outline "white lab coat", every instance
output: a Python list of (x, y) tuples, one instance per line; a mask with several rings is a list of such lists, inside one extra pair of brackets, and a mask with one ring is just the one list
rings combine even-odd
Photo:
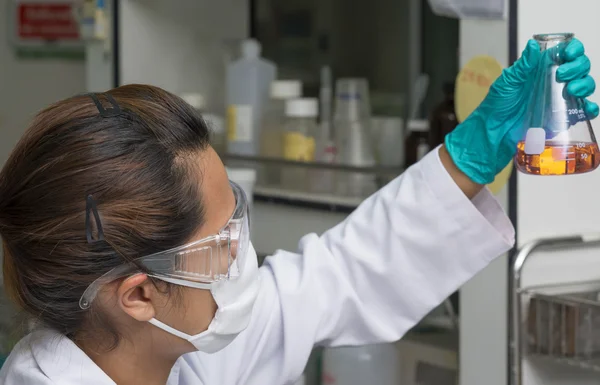
[[(398, 340), (426, 314), (496, 257), (513, 245), (514, 229), (496, 201), (486, 189), (469, 201), (454, 183), (440, 162), (438, 152), (434, 151), (363, 203), (344, 221), (321, 236), (310, 234), (302, 238), (297, 253), (279, 251), (261, 266), (262, 286), (249, 327), (227, 348), (215, 354), (191, 353), (181, 358), (172, 370), (168, 385), (269, 385), (291, 384), (299, 377), (315, 344), (328, 346), (371, 343)], [(72, 342), (54, 332), (39, 331), (23, 339), (14, 350), (0, 373), (0, 385), (114, 385), (113, 381)]]

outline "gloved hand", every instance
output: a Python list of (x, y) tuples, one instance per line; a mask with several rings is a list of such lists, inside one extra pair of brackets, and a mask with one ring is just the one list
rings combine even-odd
[[(492, 182), (497, 174), (506, 167), (516, 153), (516, 147), (525, 129), (530, 92), (533, 88), (538, 71), (542, 71), (544, 67), (539, 65), (541, 60), (550, 60), (551, 50), (541, 51), (536, 40), (530, 40), (520, 59), (509, 68), (504, 70), (502, 74), (491, 86), (487, 96), (477, 109), (463, 122), (445, 137), (445, 146), (456, 166), (474, 182), (480, 184), (487, 184)], [(595, 92), (595, 80), (589, 75), (590, 61), (584, 53), (584, 46), (579, 40), (573, 39), (560, 53), (565, 62), (558, 67), (556, 74), (557, 81), (569, 83), (565, 87), (567, 93), (578, 98), (585, 98)], [(598, 105), (585, 99), (584, 109), (589, 119), (597, 117), (599, 113)]]

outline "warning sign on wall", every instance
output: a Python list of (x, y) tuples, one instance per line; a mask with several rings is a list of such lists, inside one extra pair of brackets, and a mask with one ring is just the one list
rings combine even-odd
[(41, 3), (39, 1), (31, 2), (23, 1), (18, 3), (17, 7), (17, 27), (19, 39), (61, 40), (78, 40), (80, 35), (79, 26), (74, 17), (73, 3), (67, 2)]
[(46, 57), (50, 56), (83, 58), (84, 43), (81, 37), (80, 26), (76, 13), (80, 0), (9, 0), (10, 10), (8, 15), (11, 34), (10, 39), (18, 55), (24, 57)]

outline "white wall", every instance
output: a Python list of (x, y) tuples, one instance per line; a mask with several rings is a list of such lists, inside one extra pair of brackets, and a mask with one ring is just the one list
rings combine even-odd
[[(81, 92), (85, 90), (85, 66), (83, 61), (67, 61), (47, 59), (27, 60), (19, 60), (15, 55), (13, 49), (9, 43), (8, 29), (6, 26), (8, 18), (9, 0), (0, 0), (0, 167), (4, 164), (14, 146), (24, 131), (31, 117), (39, 110), (51, 103), (65, 97)], [(0, 261), (1, 263), (2, 251), (0, 247)], [(0, 284), (2, 284), (2, 277), (0, 273)]]
[[(86, 45), (86, 61), (85, 66), (86, 88), (87, 92), (102, 92), (114, 87), (114, 69), (115, 47), (113, 46), (114, 36), (114, 20), (110, 19), (107, 37), (107, 42), (101, 41), (89, 41)], [(106, 14), (112, 15), (113, 0), (105, 0)]]
[[(600, 170), (586, 175), (563, 177), (538, 177), (519, 174), (519, 207), (519, 240), (521, 244), (535, 238), (577, 233), (600, 232), (598, 193), (600, 186)], [(558, 32), (574, 32), (578, 38), (585, 43), (587, 54), (593, 63), (591, 73), (596, 79), (600, 79), (600, 42), (598, 38), (600, 27), (597, 16), (600, 11), (600, 3), (592, 0), (572, 0), (567, 3), (559, 0), (528, 0), (519, 2), (518, 42), (520, 51), (524, 48), (528, 39), (535, 33)], [(600, 101), (595, 95), (591, 100)], [(571, 12), (574, 8), (578, 12)], [(543, 10), (543, 17), (539, 11)]]
[[(507, 384), (506, 309), (507, 277), (508, 266), (505, 259), (500, 259), (461, 289), (461, 385), (478, 385), (484, 377), (486, 384)], [(588, 175), (551, 178), (518, 175), (518, 240), (520, 245), (537, 238), (583, 233), (600, 233), (600, 223), (596, 220), (600, 213), (600, 205), (595, 203), (600, 182), (600, 171)], [(567, 4), (558, 0), (520, 0), (518, 4), (518, 37), (519, 51), (523, 49), (528, 39), (536, 33), (572, 31), (586, 44), (587, 53), (594, 64), (600, 61), (600, 43), (596, 38), (600, 32), (597, 15), (600, 10), (600, 3), (589, 0), (573, 0)], [(497, 58), (504, 65), (508, 64), (508, 21), (461, 21), (460, 59), (462, 65), (475, 54), (489, 54)], [(569, 280), (590, 278), (588, 273), (600, 271), (600, 262), (595, 251), (576, 256), (563, 253), (542, 255), (536, 262), (529, 265), (524, 275), (528, 284), (541, 283), (551, 278), (554, 283), (558, 277), (566, 278), (567, 268)], [(565, 368), (560, 366), (532, 363), (527, 360), (525, 364), (525, 385), (558, 384), (598, 384), (598, 379), (596, 374)], [(592, 75), (598, 78), (598, 66), (592, 65)], [(485, 346), (485, 355), (481, 353)], [(569, 12), (575, 9), (580, 12)]]
[[(507, 274), (508, 268), (507, 257), (503, 256), (496, 260), (482, 272), (461, 288), (460, 293), (460, 385), (507, 385), (507, 301), (508, 287)], [(493, 21), (473, 20), (460, 20), (460, 36), (459, 55), (461, 68), (473, 57), (479, 55), (489, 55), (496, 58), (502, 66), (507, 66), (509, 58), (508, 33), (508, 20)], [(507, 207), (507, 192), (505, 188), (498, 198)]]
[[(520, 245), (535, 238), (585, 233), (600, 233), (598, 194), (600, 187), (600, 170), (586, 175), (562, 177), (537, 177), (518, 174), (518, 237)], [(520, 51), (524, 48), (528, 39), (535, 33), (564, 32), (574, 32), (578, 38), (584, 42), (587, 54), (593, 63), (591, 73), (596, 79), (600, 79), (600, 50), (598, 14), (600, 13), (600, 3), (592, 0), (572, 0), (567, 3), (557, 0), (520, 0), (518, 10), (518, 42)], [(525, 275), (529, 283), (540, 283), (553, 276), (553, 281), (569, 276), (569, 279), (589, 279), (589, 273), (600, 273), (600, 260), (595, 252), (576, 256), (570, 251), (555, 255), (548, 255), (531, 266)], [(563, 366), (526, 362), (524, 385), (598, 384), (598, 374), (582, 371), (567, 371)], [(599, 101), (599, 97), (592, 97), (591, 100)]]
[(247, 0), (146, 0), (142, 1), (124, 0), (120, 2), (121, 18), (120, 22), (121, 36), (120, 56), (121, 60), (121, 84), (143, 83), (156, 85), (175, 93), (199, 91), (204, 95), (211, 110), (218, 112), (224, 112), (224, 86), (225, 50), (227, 42), (246, 37), (249, 31), (249, 12)]
[[(343, 213), (337, 213), (314, 209), (310, 209), (262, 202), (255, 202), (252, 211), (252, 223), (261, 225), (253, 226), (252, 231), (252, 241), (256, 250), (259, 255), (270, 255), (279, 249), (286, 250), (297, 250), (300, 238), (307, 234), (312, 233), (321, 234), (333, 227), (345, 219), (347, 215)], [(285, 220), (286, 224), (284, 227), (280, 224)]]
[(4, 163), (14, 145), (23, 132), (30, 118), (39, 110), (50, 103), (85, 90), (85, 66), (83, 61), (69, 61), (50, 59), (20, 60), (15, 56), (12, 48), (9, 43), (8, 29), (6, 25), (9, 0), (0, 0), (0, 145), (0, 164)]

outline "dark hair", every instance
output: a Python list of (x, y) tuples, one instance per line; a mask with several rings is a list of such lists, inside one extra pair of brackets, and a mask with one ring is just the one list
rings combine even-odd
[[(129, 85), (94, 95), (107, 110), (112, 107), (107, 97), (113, 96), (122, 112), (100, 117), (99, 109), (90, 95), (76, 96), (59, 102), (40, 112), (15, 148), (0, 174), (0, 234), (3, 238), (5, 287), (10, 297), (23, 309), (42, 323), (75, 340), (82, 334), (86, 322), (101, 322), (118, 343), (118, 334), (94, 307), (87, 311), (79, 309), (79, 300), (87, 286), (107, 271), (135, 258), (175, 247), (188, 242), (203, 222), (203, 209), (199, 186), (201, 177), (196, 155), (208, 147), (209, 131), (201, 116), (181, 99), (156, 87), (141, 85)], [(86, 211), (86, 196), (93, 194), (103, 228), (105, 241), (89, 243), (86, 239), (85, 217)]]

